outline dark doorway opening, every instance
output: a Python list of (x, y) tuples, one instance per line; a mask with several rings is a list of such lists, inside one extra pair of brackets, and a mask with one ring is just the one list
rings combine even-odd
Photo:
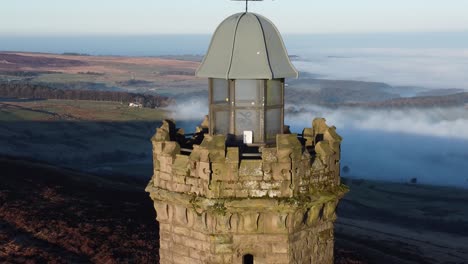
[(243, 256), (243, 264), (254, 264), (254, 256), (251, 254), (247, 254)]

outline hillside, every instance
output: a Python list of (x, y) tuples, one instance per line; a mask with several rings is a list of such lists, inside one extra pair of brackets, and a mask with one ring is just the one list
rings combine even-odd
[[(158, 263), (158, 228), (151, 199), (143, 190), (148, 180), (114, 176), (110, 178), (82, 173), (36, 162), (0, 156), (0, 166), (3, 170), (0, 176), (0, 263)], [(468, 258), (466, 223), (467, 208), (462, 206), (468, 200), (468, 192), (451, 188), (343, 179), (352, 191), (340, 202), (335, 230), (336, 242), (336, 264), (393, 263), (413, 264), (418, 263), (461, 263)]]
[(145, 182), (134, 182), (124, 179), (113, 178), (112, 181), (97, 177), (54, 167), (20, 160), (0, 158), (0, 166), (2, 170), (0, 177), (0, 263), (155, 263), (157, 259), (158, 238), (157, 225), (151, 201), (143, 191)]
[(139, 94), (119, 91), (104, 91), (88, 89), (83, 90), (77, 89), (62, 89), (50, 87), (52, 85), (42, 84), (35, 84), (27, 82), (0, 82), (0, 98), (17, 98), (40, 99), (55, 99), (78, 100), (110, 101), (124, 103), (132, 103), (136, 102), (140, 103), (143, 107), (154, 108), (166, 107), (174, 103), (173, 100), (167, 97), (158, 95)]
[(378, 102), (401, 97), (396, 93), (392, 93), (392, 87), (383, 83), (352, 81), (330, 80), (307, 78), (308, 77), (295, 80), (288, 80), (288, 86), (286, 89), (286, 97), (289, 101), (289, 103), (305, 103), (305, 99), (307, 98), (307, 103), (318, 104), (340, 104), (350, 102)]
[[(158, 263), (158, 228), (151, 199), (144, 191), (145, 181), (138, 181), (127, 178), (115, 178), (111, 180), (33, 162), (8, 158), (0, 158), (0, 165), (3, 169), (0, 179), (0, 263)], [(336, 264), (355, 263), (364, 263), (358, 253), (348, 248), (337, 248)]]

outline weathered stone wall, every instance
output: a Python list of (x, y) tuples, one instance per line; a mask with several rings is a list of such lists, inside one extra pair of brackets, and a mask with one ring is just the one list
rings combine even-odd
[[(340, 185), (339, 171), (340, 147), (341, 138), (335, 133), (335, 128), (326, 126), (324, 122), (319, 122), (315, 119), (314, 123), (318, 129), (304, 129), (304, 136), (307, 146), (314, 146), (315, 156), (310, 155), (309, 150), (302, 146), (295, 134), (289, 134), (277, 135), (277, 146), (272, 148), (265, 147), (261, 149), (261, 159), (255, 160), (249, 160), (241, 159), (238, 147), (225, 147), (226, 138), (220, 135), (212, 136), (206, 135), (201, 145), (195, 145), (190, 155), (181, 154), (181, 149), (178, 143), (169, 139), (169, 125), (163, 125), (152, 140), (153, 144), (154, 170), (154, 186), (180, 193), (192, 193), (211, 198), (236, 197), (240, 198), (251, 197), (292, 197), (298, 195), (307, 195), (328, 189), (332, 189)], [(322, 135), (323, 139), (319, 142), (314, 142), (316, 135)]]
[(161, 263), (242, 263), (242, 257), (246, 254), (251, 254), (255, 256), (255, 263), (333, 263), (333, 224), (337, 200), (310, 201), (302, 203), (272, 199), (241, 199), (227, 200), (199, 199), (188, 194), (176, 194), (149, 186), (148, 190), (153, 198), (158, 220), (160, 225), (160, 253)]

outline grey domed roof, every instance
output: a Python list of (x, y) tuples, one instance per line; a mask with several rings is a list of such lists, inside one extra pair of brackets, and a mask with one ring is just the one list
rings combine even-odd
[(252, 13), (239, 13), (231, 16), (224, 20), (218, 27), (213, 35), (209, 49), (201, 65), (195, 74), (200, 77), (205, 77), (227, 79), (268, 79), (294, 77), (297, 78), (298, 74), (296, 70), (290, 61), (281, 36), (277, 29), (272, 22), (260, 15)]

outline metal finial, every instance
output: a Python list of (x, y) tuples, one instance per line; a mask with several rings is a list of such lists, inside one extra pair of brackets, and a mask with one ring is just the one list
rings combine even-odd
[(264, 1), (262, 0), (231, 0), (234, 1), (245, 1), (246, 5), (245, 9), (246, 11), (244, 12), (248, 12), (248, 2), (251, 1)]

